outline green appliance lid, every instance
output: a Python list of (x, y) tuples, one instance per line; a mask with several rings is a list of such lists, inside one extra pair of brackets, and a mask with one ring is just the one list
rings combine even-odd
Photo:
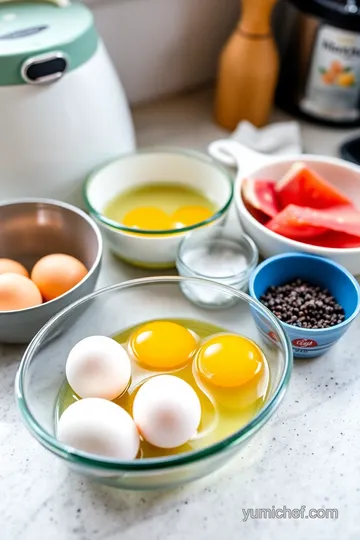
[(65, 73), (75, 69), (91, 58), (97, 49), (98, 37), (94, 24), (92, 13), (83, 5), (79, 3), (70, 4), (67, 0), (56, 0), (52, 2), (0, 0), (0, 86), (27, 84), (41, 84), (55, 82)]

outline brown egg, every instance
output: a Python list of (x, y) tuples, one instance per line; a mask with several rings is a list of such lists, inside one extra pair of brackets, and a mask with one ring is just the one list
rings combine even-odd
[(0, 275), (0, 311), (9, 311), (25, 309), (42, 304), (42, 296), (37, 286), (28, 278), (18, 274), (8, 273)]
[(29, 273), (25, 267), (23, 265), (16, 261), (10, 259), (4, 258), (0, 258), (0, 274), (11, 273), (22, 275), (29, 278)]
[(42, 294), (43, 298), (47, 301), (55, 299), (68, 291), (74, 287), (87, 275), (88, 271), (84, 264), (77, 259), (71, 256), (63, 254), (53, 254), (44, 257), (37, 262), (31, 272), (31, 279), (37, 286)]

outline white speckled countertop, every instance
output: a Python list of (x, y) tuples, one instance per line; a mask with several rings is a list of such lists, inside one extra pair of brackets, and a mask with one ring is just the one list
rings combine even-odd
[[(135, 540), (228, 539), (271, 540), (358, 540), (360, 536), (359, 508), (360, 504), (360, 423), (359, 405), (360, 389), (360, 320), (357, 320), (343, 340), (328, 354), (317, 360), (296, 362), (289, 391), (277, 414), (245, 450), (228, 467), (201, 481), (172, 492), (139, 493), (123, 492), (95, 484), (70, 472), (61, 462), (41, 447), (27, 432), (21, 421), (14, 401), (13, 390), (14, 377), (23, 351), (21, 347), (0, 346), (0, 540)], [(205, 91), (138, 109), (135, 114), (139, 145), (168, 144), (204, 149), (210, 141), (225, 134), (212, 123), (210, 112), (211, 94)], [(306, 505), (305, 515), (311, 509), (329, 508), (338, 510), (338, 519), (244, 519), (244, 509), (296, 509)], [(306, 150), (317, 153), (336, 154), (338, 144), (349, 136), (350, 131), (336, 131), (302, 124)], [(141, 271), (121, 264), (106, 253), (99, 286), (146, 275)]]

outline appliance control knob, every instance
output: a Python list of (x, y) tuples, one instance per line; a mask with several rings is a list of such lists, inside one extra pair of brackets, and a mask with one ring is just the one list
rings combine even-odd
[(59, 52), (55, 52), (53, 53), (47, 53), (47, 54), (29, 58), (23, 63), (21, 70), (21, 75), (24, 81), (29, 84), (48, 84), (57, 81), (63, 76), (66, 71), (68, 66), (68, 62), (64, 54)]

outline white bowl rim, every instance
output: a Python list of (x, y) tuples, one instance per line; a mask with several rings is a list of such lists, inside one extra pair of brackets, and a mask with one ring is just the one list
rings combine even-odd
[[(232, 202), (234, 195), (234, 188), (233, 175), (215, 159), (205, 153), (199, 151), (186, 148), (167, 146), (155, 146), (141, 148), (124, 154), (103, 164), (92, 171), (83, 184), (83, 198), (86, 206), (90, 214), (96, 219), (98, 223), (107, 227), (118, 233), (126, 233), (133, 236), (144, 237), (151, 240), (184, 234), (217, 221), (226, 214)], [(120, 161), (127, 159), (134, 159), (138, 156), (157, 153), (166, 153), (176, 155), (180, 155), (197, 160), (210, 165), (222, 173), (228, 184), (230, 194), (225, 204), (207, 219), (193, 225), (176, 229), (162, 230), (154, 230), (136, 229), (127, 227), (118, 222), (105, 217), (102, 213), (97, 211), (92, 204), (88, 196), (89, 185), (94, 181), (100, 178), (103, 171), (108, 167)]]

